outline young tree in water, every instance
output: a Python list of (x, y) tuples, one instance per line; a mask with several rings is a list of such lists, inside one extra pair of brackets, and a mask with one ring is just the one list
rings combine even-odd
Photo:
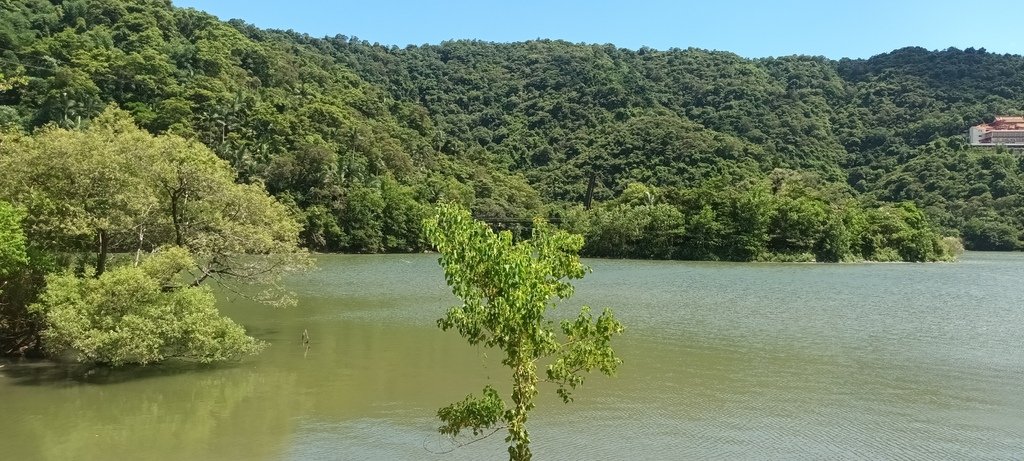
[[(531, 239), (514, 243), (510, 232), (494, 233), (485, 223), (474, 221), (468, 211), (455, 205), (440, 205), (434, 216), (425, 220), (425, 234), (440, 253), (447, 283), (463, 303), (450, 309), (437, 323), (444, 330), (455, 329), (472, 345), (479, 345), (504, 351), (502, 363), (511, 370), (512, 406), (507, 406), (493, 387), (486, 386), (481, 396), (471, 396), (437, 411), (443, 424), (438, 431), (453, 437), (465, 430), (477, 435), (507, 427), (510, 460), (531, 460), (530, 440), (526, 425), (541, 380), (552, 383), (565, 403), (572, 401), (572, 391), (584, 382), (582, 373), (596, 369), (610, 376), (620, 363), (610, 344), (612, 338), (624, 329), (608, 309), (595, 319), (585, 306), (576, 318), (563, 321), (558, 327), (545, 316), (556, 300), (569, 298), (575, 290), (569, 280), (582, 278), (588, 269), (581, 264), (578, 254), (583, 244), (583, 237), (554, 229), (542, 220), (535, 220)], [(542, 359), (550, 359), (544, 378), (537, 375), (537, 362)]]

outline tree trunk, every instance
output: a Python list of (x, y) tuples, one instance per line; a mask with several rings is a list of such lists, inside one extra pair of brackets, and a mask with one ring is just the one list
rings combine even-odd
[(96, 266), (95, 277), (100, 277), (105, 271), (107, 261), (109, 246), (109, 239), (106, 230), (100, 230), (98, 235), (99, 239), (99, 248)]
[(526, 426), (529, 411), (533, 408), (532, 398), (536, 393), (536, 376), (532, 371), (529, 362), (520, 362), (513, 370), (513, 388), (512, 399), (515, 406), (509, 410), (511, 414), (508, 420), (508, 428), (510, 445), (508, 449), (510, 461), (530, 461), (532, 457), (529, 436)]

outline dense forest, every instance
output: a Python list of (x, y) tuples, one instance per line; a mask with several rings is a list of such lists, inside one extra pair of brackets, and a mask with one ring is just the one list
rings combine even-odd
[[(418, 251), (426, 247), (420, 224), (433, 204), (450, 200), (471, 208), (476, 217), (508, 225), (541, 215), (587, 236), (586, 254), (594, 256), (734, 260), (939, 260), (949, 258), (956, 245), (942, 236), (961, 238), (967, 249), (1019, 249), (1024, 228), (1024, 194), (1019, 155), (1004, 149), (971, 149), (962, 138), (968, 127), (998, 115), (1024, 112), (1024, 58), (977, 49), (932, 51), (911, 47), (866, 59), (836, 61), (808, 55), (748, 60), (732, 53), (697, 49), (637, 50), (545, 40), (503, 44), (468, 40), (401, 48), (343, 36), (317, 38), (295, 32), (260, 29), (239, 20), (224, 21), (200, 11), (175, 7), (167, 0), (0, 0), (0, 127), (29, 135), (44, 126), (86, 131), (111, 104), (129, 113), (137, 125), (153, 135), (177, 137), (202, 144), (230, 165), (238, 182), (264, 188), (299, 221), (302, 246), (317, 251), (371, 252)], [(6, 193), (1, 199), (25, 210), (24, 199)]]
[(1024, 164), (1019, 153), (1003, 148), (971, 148), (963, 136), (969, 127), (1001, 115), (1024, 114), (1024, 57), (976, 49), (931, 51), (914, 47), (857, 60), (801, 56), (755, 59), (702, 49), (638, 50), (546, 40), (504, 44), (468, 40), (401, 48), (339, 35), (320, 39), (291, 31), (267, 30), (156, 0), (0, 0), (0, 354), (41, 352), (108, 364), (149, 363), (176, 356), (206, 362), (251, 355), (265, 346), (216, 310), (211, 282), (234, 290), (242, 282), (265, 288), (243, 290), (263, 301), (286, 304), (291, 297), (276, 284), (283, 274), (309, 265), (308, 250), (372, 253), (422, 251), (429, 247), (422, 224), (437, 204), (454, 202), (493, 226), (522, 230), (537, 216), (584, 237), (583, 256), (745, 261), (949, 261), (960, 249), (1017, 250), (1024, 247)]

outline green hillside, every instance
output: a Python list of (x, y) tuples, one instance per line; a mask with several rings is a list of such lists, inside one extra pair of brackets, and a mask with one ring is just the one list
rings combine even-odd
[[(972, 49), (933, 51), (910, 47), (860, 61), (801, 56), (759, 59), (697, 49), (637, 50), (545, 40), (506, 44), (464, 40), (403, 48), (382, 46), (343, 36), (316, 38), (288, 31), (265, 30), (159, 1), (84, 0), (59, 2), (0, 0), (5, 13), (0, 18), (0, 126), (28, 131), (49, 123), (72, 128), (84, 127), (111, 102), (130, 112), (141, 127), (155, 134), (170, 133), (200, 141), (233, 166), (244, 182), (259, 182), (302, 218), (304, 243), (314, 250), (359, 252), (412, 251), (425, 248), (419, 224), (427, 208), (440, 200), (455, 200), (471, 207), (477, 216), (509, 222), (544, 214), (586, 235), (591, 256), (753, 260), (945, 259), (950, 251), (940, 236), (962, 237), (968, 249), (1019, 249), (1024, 228), (1020, 156), (1009, 151), (969, 149), (962, 137), (968, 127), (998, 115), (1024, 113), (1024, 58)], [(594, 207), (582, 210), (592, 181)]]

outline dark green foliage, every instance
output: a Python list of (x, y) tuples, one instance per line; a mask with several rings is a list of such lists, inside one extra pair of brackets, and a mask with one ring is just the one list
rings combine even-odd
[[(420, 249), (422, 207), (438, 198), (426, 187), (454, 177), (468, 186), (481, 215), (498, 210), (517, 217), (527, 210), (539, 210), (540, 202), (529, 184), (492, 163), (466, 158), (445, 158), (438, 153), (440, 134), (427, 112), (414, 101), (403, 101), (368, 83), (326, 54), (325, 43), (285, 32), (260, 30), (239, 21), (226, 23), (198, 10), (176, 8), (166, 1), (79, 0), (58, 4), (27, 0), (5, 3), (0, 31), (0, 126), (23, 123), (30, 129), (50, 122), (66, 127), (85, 127), (111, 101), (130, 112), (140, 126), (154, 133), (172, 133), (200, 141), (230, 163), (243, 182), (264, 182), (276, 196), (286, 196), (305, 213), (311, 228), (302, 234), (308, 247), (328, 251), (407, 251)], [(486, 174), (474, 174), (481, 164)]]
[(911, 200), (921, 206), (939, 226), (952, 234), (960, 233), (968, 250), (1012, 250), (1018, 248), (1024, 223), (1024, 175), (1022, 175), (1020, 154), (1001, 149), (988, 149), (970, 148), (955, 137), (933, 141), (919, 148), (917, 156), (880, 178), (878, 190), (871, 194), (885, 201)]
[[(846, 179), (854, 189), (884, 202), (914, 201), (945, 234), (962, 234), (966, 221), (981, 214), (996, 215), (1019, 230), (1024, 228), (1016, 192), (1021, 162), (978, 159), (965, 166), (957, 152), (966, 149), (962, 136), (968, 127), (1000, 114), (1017, 114), (1024, 105), (1024, 86), (1012, 77), (1024, 70), (1024, 58), (970, 49), (937, 51), (909, 48), (869, 59), (836, 61), (804, 56), (749, 60), (727, 53), (688, 49), (630, 51), (609, 46), (580, 45), (544, 40), (511, 44), (460, 41), (401, 49), (379, 47), (340, 37), (329, 39), (330, 51), (364, 78), (388, 89), (395, 98), (415, 100), (427, 108), (445, 137), (441, 150), (456, 154), (466, 149), (485, 148), (525, 175), (546, 200), (581, 202), (590, 176), (597, 176), (596, 199), (613, 199), (632, 181), (660, 187), (696, 188), (706, 179), (723, 175), (747, 176), (780, 167), (815, 172), (827, 183)], [(774, 242), (775, 246), (795, 244), (830, 261), (846, 240), (834, 219), (826, 223), (808, 203), (789, 203), (801, 219), (790, 221), (785, 215), (775, 225), (830, 226), (834, 244), (807, 249), (808, 235), (800, 242)], [(719, 239), (735, 233), (711, 225), (710, 212), (724, 212), (713, 206), (705, 213), (692, 216), (694, 226), (687, 257), (704, 258)], [(921, 166), (948, 163), (955, 178), (929, 178)], [(979, 151), (970, 156), (1010, 156), (1007, 152)]]
[[(614, 257), (748, 261), (805, 261), (836, 262), (849, 260), (916, 261), (948, 260), (956, 256), (944, 243), (920, 209), (908, 201), (896, 206), (869, 207), (856, 201), (850, 196), (816, 183), (817, 177), (776, 170), (771, 178), (749, 179), (728, 188), (720, 181), (713, 181), (699, 188), (658, 190), (632, 183), (618, 200), (587, 211), (577, 210), (569, 215), (567, 227), (586, 236), (587, 244), (583, 251), (590, 256)], [(642, 200), (628, 200), (639, 195)]]
[[(1024, 106), (1024, 58), (972, 49), (933, 51), (910, 47), (866, 59), (834, 61), (809, 55), (748, 60), (731, 53), (696, 49), (636, 50), (544, 40), (504, 44), (465, 40), (402, 48), (382, 46), (343, 36), (316, 38), (290, 31), (263, 30), (238, 20), (224, 22), (197, 10), (176, 8), (166, 1), (82, 0), (58, 2), (15, 0), (5, 2), (0, 24), (0, 127), (86, 126), (110, 103), (116, 103), (151, 133), (174, 133), (203, 143), (233, 166), (242, 182), (259, 183), (302, 213), (304, 245), (320, 251), (378, 252), (420, 250), (423, 239), (415, 225), (425, 207), (444, 199), (466, 204), (478, 218), (521, 221), (584, 202), (592, 177), (597, 201), (612, 202), (633, 182), (663, 189), (666, 203), (682, 210), (683, 230), (654, 243), (621, 234), (621, 245), (644, 248), (648, 257), (718, 258), (736, 260), (783, 258), (833, 260), (857, 245), (847, 223), (829, 210), (837, 201), (783, 196), (769, 217), (764, 211), (765, 192), (699, 197), (712, 178), (729, 178), (716, 187), (747, 189), (731, 180), (762, 177), (777, 169), (814, 173), (825, 184), (849, 185), (865, 209), (912, 200), (942, 234), (963, 236), (969, 248), (1017, 248), (1024, 225), (1019, 153), (967, 149), (962, 136), (970, 126), (1003, 114), (1018, 115)], [(646, 226), (673, 227), (677, 218), (648, 203), (649, 209), (627, 211)], [(602, 254), (641, 254), (629, 248), (610, 248)]]
[(395, 251), (408, 252), (422, 249), (420, 224), (425, 214), (425, 208), (416, 201), (412, 188), (404, 186), (389, 178), (385, 177), (368, 186), (354, 185), (349, 188), (344, 198), (345, 206), (337, 221), (341, 227), (340, 248), (354, 252), (368, 252)]
[(966, 249), (986, 251), (1005, 251), (1017, 249), (1020, 245), (1021, 232), (1017, 227), (1005, 222), (1001, 222), (994, 219), (985, 219), (975, 218), (968, 221), (964, 227), (964, 237)]

